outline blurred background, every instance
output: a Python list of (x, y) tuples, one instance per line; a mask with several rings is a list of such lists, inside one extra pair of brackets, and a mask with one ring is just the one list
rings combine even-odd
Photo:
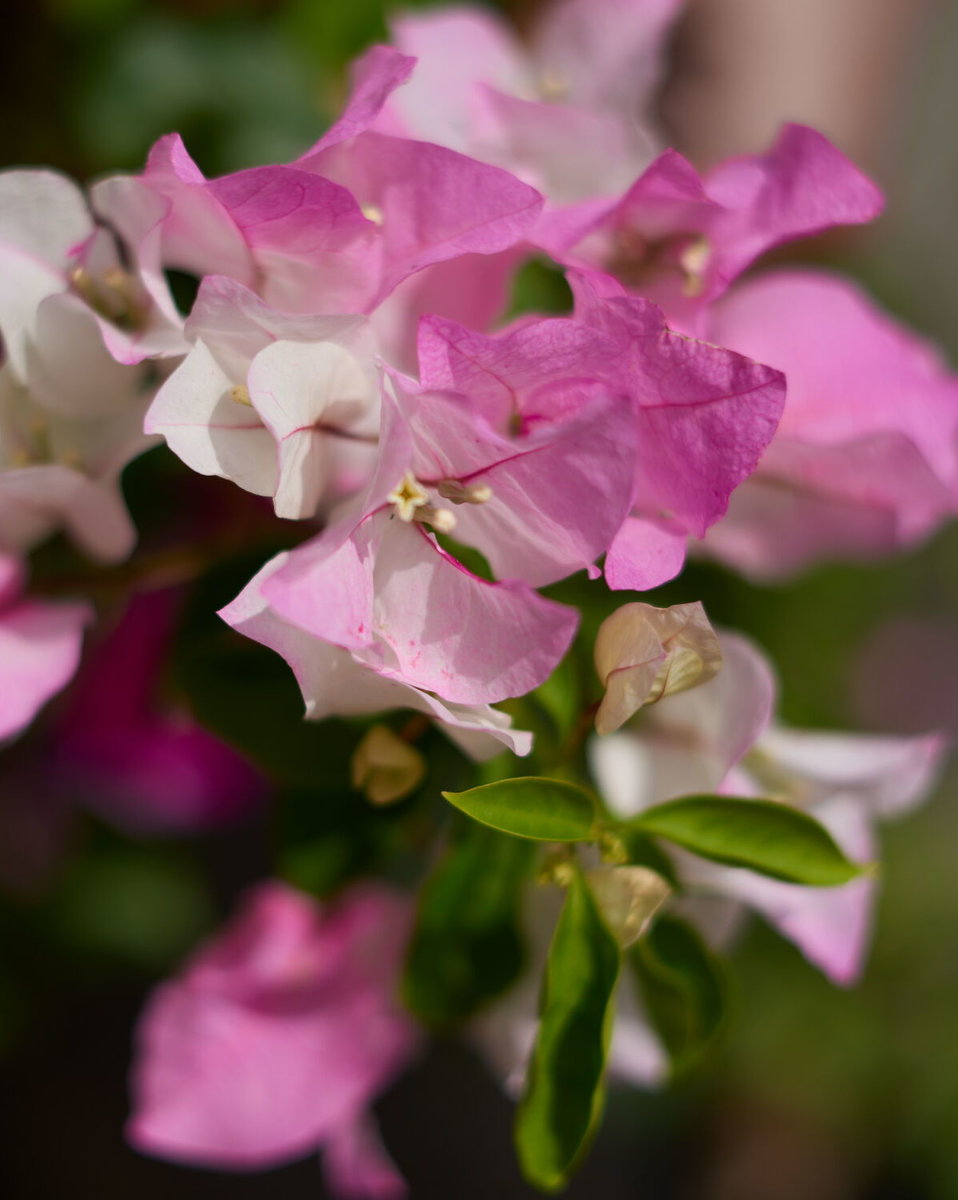
[[(953, 772), (931, 804), (884, 834), (884, 885), (870, 961), (862, 985), (847, 993), (831, 988), (787, 945), (756, 922), (735, 955), (738, 1011), (722, 1047), (691, 1082), (661, 1095), (616, 1094), (592, 1159), (567, 1194), (609, 1200), (958, 1200), (958, 796)], [(117, 1197), (322, 1197), (314, 1160), (261, 1176), (225, 1176), (140, 1159), (122, 1141), (131, 1028), (144, 995), (224, 915), (241, 886), (269, 870), (268, 819), (261, 811), (227, 830), (189, 839), (76, 814), (61, 778), (55, 787), (37, 767), (42, 734), (0, 756), (0, 1080), (4, 1110), (0, 1188), (15, 1198)], [(691, 0), (673, 41), (661, 112), (669, 141), (701, 164), (765, 146), (783, 118), (814, 123), (876, 176), (889, 193), (888, 214), (868, 231), (801, 246), (789, 256), (831, 262), (859, 276), (892, 312), (939, 340), (954, 363), (958, 350), (958, 137), (958, 4), (951, 0)], [(385, 36), (384, 5), (376, 0), (10, 0), (4, 8), (5, 62), (0, 77), (0, 165), (50, 164), (85, 179), (116, 169), (138, 170), (156, 136), (177, 129), (208, 175), (294, 156), (317, 137), (345, 95), (344, 65), (367, 44)], [(712, 620), (747, 631), (769, 651), (782, 676), (784, 718), (795, 725), (897, 732), (958, 731), (958, 526), (914, 553), (878, 565), (822, 567), (788, 586), (760, 589), (706, 564), (688, 569), (674, 598), (704, 600)], [(509, 1104), (466, 1048), (440, 1044), (381, 1104), (384, 1134), (417, 1200), (530, 1197), (512, 1162)], [(248, 570), (214, 582), (184, 610), (177, 676), (194, 710), (204, 707), (189, 682), (208, 650), (191, 615), (233, 595)], [(129, 486), (135, 516), (146, 526), (164, 498), (149, 464), (132, 468)], [(280, 666), (255, 686), (277, 689), (279, 711), (297, 722), (298, 700)], [(499, 6), (524, 26), (538, 5), (519, 0)], [(306, 767), (294, 785), (310, 799)]]

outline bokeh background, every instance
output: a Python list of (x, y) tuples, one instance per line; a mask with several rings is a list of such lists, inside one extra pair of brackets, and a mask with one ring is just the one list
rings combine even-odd
[[(870, 962), (861, 986), (844, 993), (824, 983), (794, 950), (756, 923), (735, 954), (736, 1012), (724, 1044), (691, 1082), (661, 1094), (616, 1093), (592, 1159), (567, 1194), (585, 1200), (958, 1200), (958, 794), (953, 771), (927, 808), (885, 832), (884, 885)], [(324, 1193), (315, 1160), (254, 1177), (217, 1175), (145, 1160), (125, 1148), (122, 1138), (132, 1023), (147, 990), (223, 917), (241, 886), (269, 870), (270, 818), (262, 813), (227, 831), (195, 839), (123, 834), (36, 782), (43, 741), (30, 740), (0, 756), (0, 984), (1, 1187), (5, 1196), (34, 1200), (222, 1197), (318, 1200)], [(813, 122), (874, 174), (888, 191), (889, 213), (870, 230), (799, 247), (790, 256), (833, 263), (863, 279), (892, 312), (938, 339), (954, 362), (958, 349), (958, 137), (958, 5), (951, 0), (692, 0), (674, 39), (661, 111), (670, 142), (700, 163), (764, 147), (782, 118)], [(155, 137), (177, 128), (208, 175), (293, 156), (317, 137), (345, 95), (344, 64), (385, 29), (382, 0), (6, 0), (0, 95), (0, 165), (51, 164), (84, 179), (115, 169), (137, 170)], [(958, 526), (916, 552), (878, 565), (824, 567), (785, 587), (755, 588), (713, 566), (693, 565), (669, 593), (672, 599), (703, 599), (713, 620), (747, 631), (767, 649), (781, 671), (784, 717), (796, 725), (902, 732), (958, 731)], [(509, 1106), (467, 1048), (439, 1043), (381, 1104), (384, 1133), (418, 1200), (531, 1197), (512, 1164)], [(251, 573), (241, 564), (187, 606), (176, 673), (195, 708), (204, 707), (188, 681), (210, 665), (200, 617)], [(295, 724), (298, 704), (281, 664), (235, 694), (232, 730), (257, 735), (254, 707), (268, 691)], [(128, 483), (135, 514), (145, 528), (179, 478), (148, 462), (133, 468)], [(302, 803), (310, 803), (310, 773), (330, 770), (319, 741), (306, 749), (300, 736)], [(537, 6), (527, 1), (501, 5), (521, 26)]]

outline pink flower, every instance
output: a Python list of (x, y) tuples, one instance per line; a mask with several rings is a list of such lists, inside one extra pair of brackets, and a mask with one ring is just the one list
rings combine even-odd
[(152, 321), (156, 314), (136, 277), (120, 266), (120, 253), (111, 234), (95, 226), (81, 191), (67, 178), (45, 171), (0, 172), (0, 326), (5, 354), (0, 373), (0, 547), (16, 552), (25, 550), (59, 529), (65, 529), (87, 554), (107, 562), (124, 558), (130, 551), (136, 536), (120, 495), (119, 476), (126, 463), (152, 445), (141, 429), (151, 385), (146, 367), (130, 365), (159, 350)]
[(401, 896), (380, 884), (360, 884), (323, 905), (284, 884), (269, 881), (251, 892), (231, 924), (196, 954), (178, 977), (160, 986), (149, 1001), (137, 1033), (138, 1051), (133, 1072), (133, 1111), (127, 1134), (137, 1150), (178, 1161), (234, 1170), (260, 1170), (323, 1148), (329, 1184), (342, 1197), (400, 1197), (405, 1187), (379, 1145), (366, 1113), (375, 1098), (405, 1066), (417, 1047), (416, 1029), (392, 999), (409, 927), (409, 906)]
[(379, 375), (369, 325), (361, 316), (296, 316), (273, 310), (241, 284), (219, 275), (205, 278), (185, 328), (194, 347), (156, 394), (146, 417), (146, 431), (161, 434), (182, 460), (201, 474), (225, 476), (252, 493), (273, 496), (277, 515), (293, 519), (311, 517), (334, 485), (352, 473), (362, 483), (372, 467), (372, 448), (378, 423)]
[(93, 616), (90, 606), (77, 602), (50, 603), (23, 597), (24, 571), (20, 561), (0, 554), (0, 720), (0, 740), (12, 739), (27, 727), (45, 703), (66, 686), (79, 665), (84, 629)]
[(163, 674), (174, 630), (177, 602), (167, 591), (135, 596), (118, 624), (91, 652), (54, 735), (53, 770), (73, 800), (81, 799), (121, 827), (138, 832), (162, 833), (215, 827), (240, 818), (263, 798), (264, 782), (237, 751), (198, 725), (186, 709), (163, 701)]
[(462, 7), (398, 16), (391, 24), (397, 49), (417, 59), (409, 80), (390, 95), (375, 127), (428, 140), (509, 169), (558, 203), (619, 191), (650, 161), (656, 141), (646, 109), (660, 73), (663, 40), (680, 5), (679, 0), (562, 0), (546, 7), (527, 44), (521, 43), (511, 28), (483, 9)]
[(598, 338), (591, 370), (602, 380), (632, 396), (637, 409), (638, 435), (631, 513), (622, 525), (606, 556), (605, 574), (611, 588), (645, 590), (676, 576), (684, 562), (687, 537), (699, 537), (725, 513), (732, 492), (755, 468), (774, 432), (784, 401), (784, 379), (778, 371), (716, 346), (690, 338), (668, 328), (660, 310), (648, 301), (627, 296), (611, 276), (576, 272), (569, 274), (576, 298), (576, 315)]
[(135, 247), (142, 258), (202, 275), (219, 273), (255, 290), (269, 304), (284, 311), (315, 314), (369, 313), (409, 275), (463, 254), (494, 255), (515, 245), (530, 232), (543, 203), (540, 194), (507, 173), (441, 147), (366, 131), (387, 94), (407, 75), (413, 61), (386, 47), (375, 47), (356, 64), (354, 91), (340, 121), (294, 164), (257, 167), (208, 181), (190, 157), (178, 135), (169, 135), (154, 145), (141, 178), (117, 177), (99, 184), (94, 196), (100, 212), (122, 228), (132, 228), (143, 187), (162, 201), (152, 225), (141, 228)]
[(445, 701), (428, 690), (409, 684), (384, 653), (377, 654), (375, 642), (369, 649), (344, 647), (318, 637), (276, 612), (264, 593), (266, 583), (290, 561), (290, 555), (283, 554), (270, 561), (219, 615), (240, 633), (272, 649), (286, 660), (295, 676), (305, 701), (307, 719), (318, 720), (331, 715), (349, 716), (364, 715), (395, 708), (407, 708), (424, 713), (439, 721), (445, 733), (471, 757), (482, 761), (508, 748), (520, 756), (529, 753), (533, 735), (511, 729), (511, 718), (486, 704), (468, 705)]
[(756, 578), (780, 578), (824, 559), (875, 557), (919, 542), (958, 510), (958, 377), (949, 372), (932, 346), (886, 316), (851, 282), (818, 271), (775, 271), (739, 286), (715, 306), (710, 316), (709, 336), (781, 368), (787, 378), (787, 400), (779, 430), (750, 480), (733, 497), (729, 513), (706, 537), (705, 550)]
[[(324, 641), (347, 650), (378, 673), (457, 704), (483, 705), (528, 692), (549, 675), (570, 644), (578, 620), (576, 611), (543, 598), (517, 579), (491, 583), (473, 574), (441, 547), (426, 525), (447, 531), (456, 521), (449, 505), (491, 502), (479, 473), (460, 479), (447, 476), (442, 458), (429, 460), (436, 473), (421, 480), (413, 473), (434, 445), (425, 440), (417, 447), (415, 425), (404, 420), (398, 405), (384, 393), (379, 464), (365, 496), (347, 508), (318, 538), (297, 548), (262, 588), (266, 601), (284, 621)], [(477, 442), (487, 431), (475, 429), (468, 409), (458, 413), (446, 409), (451, 451), (467, 446), (469, 430)], [(506, 458), (502, 444), (495, 442), (491, 462)], [(462, 419), (459, 433), (452, 421)]]
[[(767, 662), (745, 638), (722, 634), (723, 667), (712, 680), (688, 691), (666, 697), (644, 712), (629, 731), (592, 742), (591, 761), (606, 800), (623, 816), (679, 796), (719, 791), (738, 796), (766, 796), (804, 809), (825, 825), (850, 859), (867, 863), (874, 855), (874, 825), (912, 810), (928, 796), (940, 768), (946, 743), (938, 736), (904, 738), (791, 731), (772, 724), (776, 686)], [(812, 888), (781, 882), (741, 869), (723, 867), (676, 851), (675, 857), (682, 880), (694, 894), (741, 902), (761, 913), (834, 981), (846, 985), (858, 976), (866, 950), (875, 890), (875, 879), (863, 876), (839, 888)]]
[(704, 179), (675, 150), (667, 150), (644, 172), (621, 198), (612, 202), (586, 204), (547, 216), (540, 224), (535, 241), (571, 265), (596, 266), (615, 275), (633, 292), (661, 303), (672, 321), (696, 330), (703, 307), (723, 293), (732, 281), (761, 254), (778, 244), (841, 225), (871, 221), (882, 210), (882, 196), (876, 187), (822, 135), (807, 127), (786, 124), (774, 146), (764, 155), (731, 159), (715, 166)]

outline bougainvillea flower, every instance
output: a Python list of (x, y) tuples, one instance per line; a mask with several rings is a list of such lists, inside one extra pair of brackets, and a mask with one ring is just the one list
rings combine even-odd
[(379, 463), (366, 494), (348, 506), (320, 536), (296, 548), (277, 572), (262, 585), (265, 598), (283, 619), (318, 638), (352, 652), (381, 673), (460, 705), (483, 705), (528, 692), (548, 677), (570, 644), (578, 621), (576, 611), (541, 597), (526, 583), (511, 579), (493, 584), (471, 573), (440, 545), (429, 528), (447, 533), (457, 521), (450, 505), (492, 502), (482, 481), (414, 475), (417, 453), (412, 429), (389, 394), (384, 393)]
[(375, 47), (354, 64), (354, 93), (341, 119), (293, 165), (347, 187), (378, 228), (381, 271), (380, 285), (367, 310), (379, 304), (403, 279), (427, 267), (467, 254), (494, 255), (522, 242), (532, 230), (543, 206), (543, 196), (508, 172), (438, 145), (370, 131), (367, 126), (374, 116), (369, 94), (381, 96), (412, 66), (412, 60), (387, 47)]
[(129, 1139), (138, 1150), (177, 1161), (236, 1170), (264, 1169), (323, 1148), (328, 1181), (340, 1196), (403, 1195), (402, 1182), (391, 1168), (392, 1190), (381, 1187), (388, 1160), (368, 1126), (367, 1112), (373, 1100), (403, 1068), (417, 1049), (417, 1031), (393, 998), (409, 927), (410, 907), (402, 896), (382, 885), (360, 884), (324, 905), (283, 884), (270, 881), (251, 891), (231, 925), (199, 950), (178, 977), (162, 985), (151, 997), (138, 1028)]
[(112, 232), (96, 224), (83, 192), (68, 178), (51, 171), (15, 170), (0, 173), (0, 320), (7, 361), (22, 381), (29, 375), (32, 343), (47, 338), (37, 327), (41, 303), (57, 295), (85, 309), (94, 328), (91, 336), (121, 362), (135, 363), (151, 355), (182, 353), (181, 323), (164, 284), (153, 294), (139, 274), (130, 270)]
[(7, 555), (0, 555), (0, 684), (3, 690), (0, 705), (0, 741), (13, 738), (27, 727), (45, 703), (64, 688), (74, 675), (80, 660), (84, 630), (93, 618), (91, 607), (81, 602), (50, 602), (32, 599), (24, 595), (24, 570), (20, 561)]
[(214, 179), (206, 179), (177, 135), (164, 136), (153, 148), (137, 188), (120, 176), (99, 185), (95, 195), (99, 211), (120, 227), (132, 229), (139, 219), (127, 209), (137, 206), (144, 185), (163, 200), (163, 214), (151, 224), (142, 221), (136, 251), (147, 261), (201, 275), (221, 273), (253, 289), (268, 303), (289, 312), (329, 314), (372, 311), (405, 277), (433, 264), (467, 253), (495, 254), (516, 244), (530, 231), (542, 207), (541, 195), (506, 172), (435, 145), (365, 132), (385, 94), (412, 67), (412, 59), (380, 46), (356, 63), (354, 93), (340, 121), (295, 163), (252, 168)]
[(498, 578), (519, 578), (535, 586), (546, 585), (591, 565), (609, 546), (632, 504), (639, 429), (628, 376), (617, 377), (607, 358), (610, 340), (580, 322), (567, 319), (533, 321), (491, 338), (438, 318), (425, 318), (420, 327), (419, 345), (422, 391), (414, 391), (397, 382), (398, 405), (413, 439), (412, 473), (454, 506), (456, 538), (481, 550)]
[(643, 173), (621, 199), (603, 206), (586, 204), (543, 219), (535, 239), (561, 260), (600, 268), (618, 277), (631, 291), (659, 302), (672, 319), (694, 329), (703, 307), (723, 293), (732, 281), (761, 254), (779, 244), (837, 226), (871, 221), (882, 210), (881, 192), (822, 135), (804, 126), (786, 125), (773, 147), (764, 155), (730, 159), (714, 167), (704, 179), (675, 150), (667, 150)]
[(786, 372), (787, 400), (779, 430), (752, 477), (733, 498), (728, 516), (706, 538), (706, 550), (739, 569), (759, 578), (781, 577), (822, 559), (877, 556), (920, 541), (956, 511), (958, 499), (958, 377), (948, 371), (934, 347), (885, 315), (851, 282), (821, 272), (788, 270), (771, 273), (737, 287), (710, 313), (710, 336), (747, 354), (756, 355)]
[(375, 127), (434, 142), (509, 169), (544, 192), (555, 204), (620, 191), (651, 160), (657, 141), (645, 112), (660, 73), (663, 39), (680, 5), (678, 0), (631, 3), (626, 0), (562, 0), (545, 8), (526, 45), (520, 43), (512, 29), (485, 10), (460, 7), (426, 13), (405, 13), (390, 22), (397, 49), (417, 59), (410, 80), (391, 94)]
[(627, 296), (611, 276), (573, 272), (569, 274), (576, 298), (576, 315), (597, 337), (590, 367), (593, 375), (630, 394), (636, 403), (638, 439), (632, 511), (612, 543), (604, 566), (611, 588), (645, 590), (672, 578), (683, 566), (687, 537), (700, 535), (726, 512), (730, 494), (754, 469), (773, 435), (784, 401), (784, 379), (781, 373), (737, 354), (668, 329), (660, 309), (647, 301)]
[(117, 825), (134, 831), (161, 832), (204, 829), (233, 821), (246, 814), (264, 795), (265, 783), (238, 752), (197, 724), (185, 707), (163, 699), (163, 673), (175, 629), (176, 601), (167, 591), (136, 596), (114, 629), (92, 648), (54, 733), (52, 768), (69, 788), (71, 799), (88, 803)]
[(128, 556), (136, 537), (118, 485), (123, 466), (154, 443), (141, 429), (149, 398), (146, 378), (139, 368), (119, 365), (107, 352), (87, 311), (68, 297), (53, 296), (41, 303), (38, 326), (44, 338), (31, 348), (26, 383), (17, 378), (8, 364), (0, 368), (0, 546), (13, 550), (26, 550), (62, 527), (88, 555), (108, 562)]
[[(153, 147), (140, 177), (114, 177), (98, 184), (93, 193), (98, 212), (116, 226), (140, 233), (133, 247), (139, 256), (155, 266), (172, 267), (198, 275), (221, 274), (254, 289), (269, 303), (292, 312), (359, 312), (377, 289), (379, 277), (376, 225), (365, 218), (351, 193), (334, 183), (291, 166), (276, 165), (257, 167), (215, 179), (207, 179), (189, 155), (179, 135), (173, 134), (162, 137)], [(148, 209), (153, 219), (148, 223), (141, 215), (144, 190), (157, 198)]]
[(270, 561), (219, 615), (239, 632), (279, 653), (291, 667), (305, 700), (307, 719), (318, 720), (331, 715), (348, 716), (366, 715), (394, 708), (409, 708), (437, 719), (448, 736), (473, 758), (483, 761), (507, 748), (520, 756), (529, 753), (532, 741), (531, 733), (511, 729), (511, 717), (487, 705), (466, 705), (447, 702), (432, 693), (405, 682), (384, 654), (376, 654), (377, 647), (347, 649), (323, 640), (277, 614), (264, 594), (264, 584), (289, 561), (290, 555), (283, 554)]
[(352, 461), (357, 451), (370, 457), (378, 426), (379, 378), (368, 324), (361, 316), (297, 316), (274, 311), (239, 282), (216, 276), (204, 279), (185, 329), (194, 348), (160, 389), (146, 417), (146, 431), (163, 435), (171, 449), (197, 472), (224, 476), (256, 494), (273, 496), (277, 515), (290, 518), (311, 517), (337, 474), (360, 465)]
[[(679, 796), (719, 791), (732, 795), (768, 797), (806, 810), (825, 825), (850, 859), (865, 863), (873, 856), (873, 828), (878, 821), (907, 812), (928, 796), (940, 766), (945, 744), (939, 736), (901, 738), (788, 731), (771, 724), (775, 701), (775, 683), (765, 659), (742, 637), (722, 634), (723, 666), (716, 677), (694, 689), (667, 697), (643, 712), (630, 729), (592, 743), (591, 759), (601, 790), (614, 809), (625, 815)], [(718, 866), (677, 851), (675, 857), (682, 880), (695, 892), (740, 901), (759, 911), (835, 982), (850, 983), (860, 970), (866, 947), (875, 887), (873, 878), (861, 877), (839, 888), (810, 888), (769, 879), (745, 870)]]

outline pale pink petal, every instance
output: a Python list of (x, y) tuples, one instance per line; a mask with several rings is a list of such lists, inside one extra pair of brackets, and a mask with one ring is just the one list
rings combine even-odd
[(312, 156), (322, 150), (354, 137), (368, 129), (392, 93), (409, 79), (416, 64), (414, 58), (391, 46), (377, 45), (369, 48), (352, 66), (352, 92), (340, 118), (302, 158), (308, 162)]
[(476, 85), (488, 84), (506, 93), (525, 94), (534, 82), (514, 32), (494, 13), (464, 7), (421, 13), (405, 12), (391, 21), (391, 30), (398, 49), (418, 60), (407, 84), (392, 95), (386, 114), (376, 125), (384, 133), (402, 133), (467, 153), (475, 153), (475, 137), (480, 116)]
[(629, 517), (622, 525), (612, 542), (605, 560), (604, 573), (610, 589), (647, 591), (677, 577), (685, 563), (687, 535), (684, 531), (669, 528), (665, 522)]
[(894, 817), (910, 812), (927, 797), (941, 771), (948, 744), (946, 739), (938, 735), (911, 737), (817, 733), (773, 727), (763, 735), (761, 746), (763, 752), (796, 780), (802, 790), (802, 803), (817, 804), (835, 794), (856, 798), (873, 817)]
[(360, 1114), (415, 1050), (416, 1037), (410, 1022), (391, 999), (408, 927), (408, 906), (397, 894), (376, 886), (357, 887), (323, 910), (310, 898), (278, 883), (254, 891), (234, 924), (196, 955), (181, 977), (160, 987), (149, 1003), (138, 1030), (139, 1055), (134, 1070), (134, 1112), (127, 1133), (136, 1148), (174, 1160), (240, 1170), (265, 1167), (297, 1157), (322, 1144)]
[(279, 475), (275, 496), (276, 515), (294, 519), (313, 516), (325, 491), (329, 469), (329, 442), (339, 436), (348, 436), (349, 428), (378, 405), (379, 383), (371, 356), (363, 360), (333, 340), (304, 343), (277, 341), (260, 352), (252, 362), (247, 380), (251, 404), (276, 441), (279, 454)]
[(327, 1140), (323, 1157), (324, 1175), (333, 1194), (346, 1200), (401, 1200), (408, 1191), (404, 1180), (383, 1145), (374, 1121), (365, 1115), (335, 1133)]
[(512, 581), (491, 584), (474, 576), (444, 552), (421, 526), (403, 525), (384, 536), (377, 552), (375, 571), (379, 635), (395, 656), (395, 676), (454, 702), (468, 705), (489, 703), (527, 693), (547, 678), (569, 647), (579, 618), (576, 611), (542, 598), (528, 586)]
[(253, 408), (236, 400), (231, 392), (237, 381), (225, 373), (208, 347), (198, 340), (184, 361), (161, 387), (148, 410), (145, 424), (146, 432), (162, 435), (172, 450), (190, 467), (201, 474), (221, 476), (258, 495), (272, 496), (279, 480), (275, 441)]
[(522, 756), (531, 750), (532, 734), (512, 729), (509, 716), (490, 707), (451, 704), (391, 677), (385, 677), (347, 651), (327, 643), (280, 617), (270, 606), (263, 593), (263, 584), (287, 563), (289, 555), (284, 553), (267, 564), (232, 603), (221, 610), (219, 615), (236, 630), (281, 654), (293, 671), (306, 703), (306, 717), (317, 720), (330, 715), (362, 715), (394, 708), (410, 708), (438, 719), (449, 737), (479, 762), (501, 752), (504, 747)]
[(30, 548), (63, 526), (81, 548), (93, 557), (108, 562), (121, 561), (130, 553), (135, 542), (136, 533), (126, 509), (117, 483), (113, 480), (97, 481), (74, 469), (58, 464), (45, 464), (0, 471), (0, 545), (17, 549)]
[(0, 738), (7, 739), (21, 732), (33, 719), (41, 707), (71, 680), (79, 664), (84, 628), (94, 616), (88, 605), (79, 603), (48, 603), (26, 599), (5, 608), (0, 615), (0, 681), (3, 699), (0, 703)]

